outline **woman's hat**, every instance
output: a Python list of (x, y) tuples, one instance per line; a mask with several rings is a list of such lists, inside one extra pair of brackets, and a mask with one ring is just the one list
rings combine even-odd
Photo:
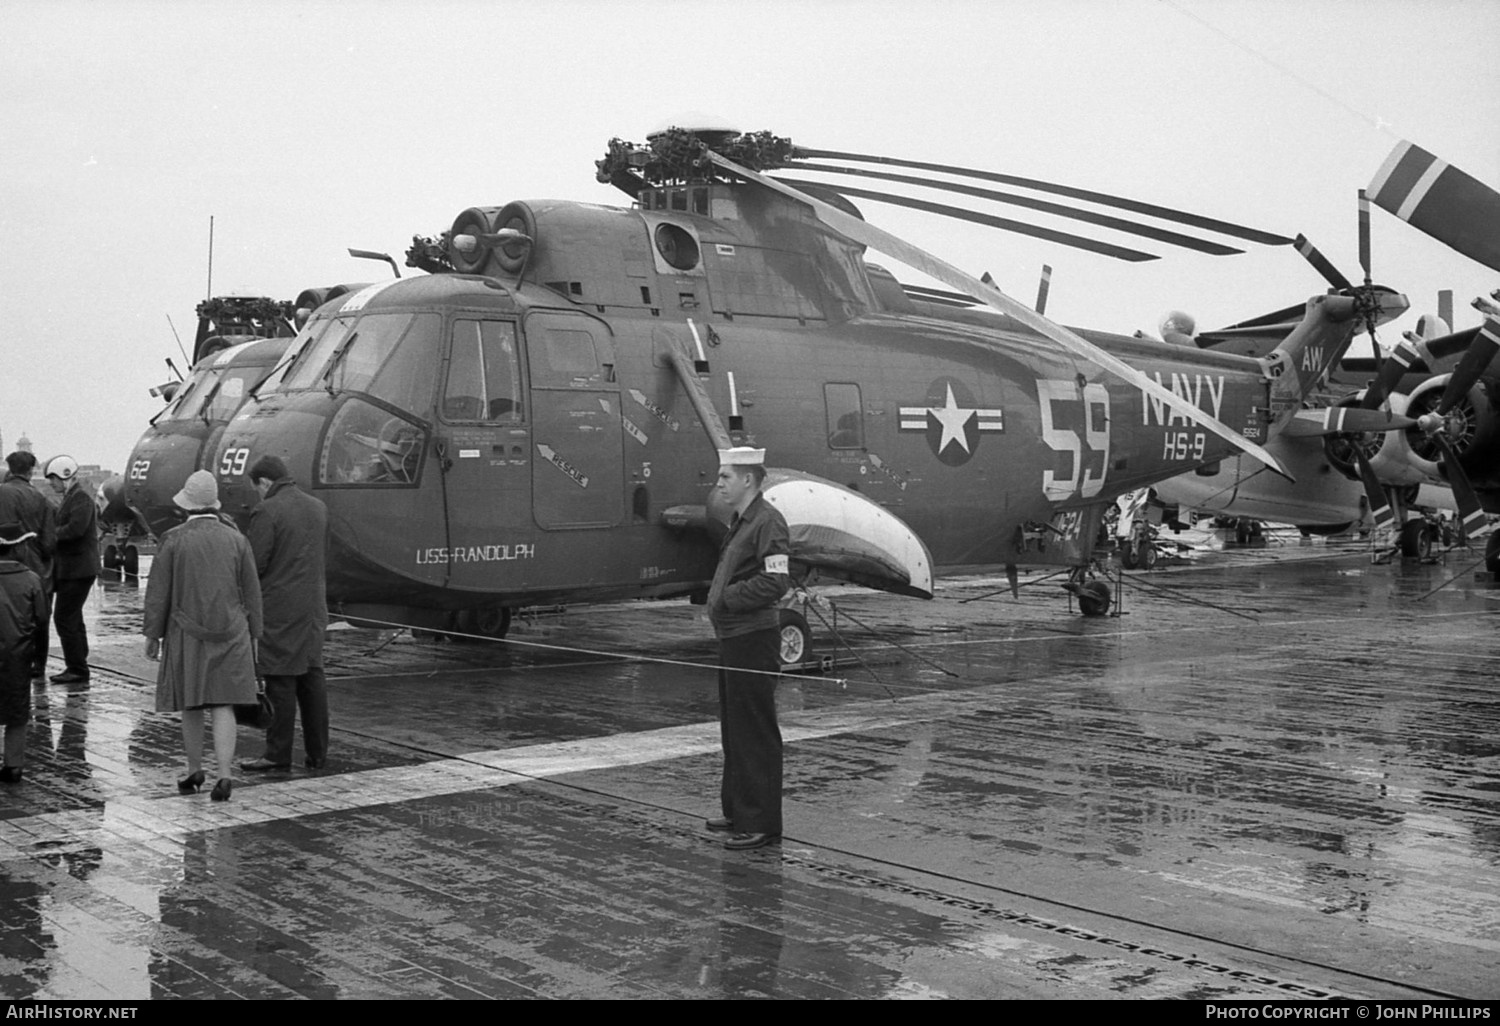
[(12, 522), (0, 524), (0, 545), (9, 546), (18, 545), (36, 536), (35, 531), (26, 531), (23, 524)]
[(190, 474), (183, 487), (173, 498), (173, 503), (186, 510), (219, 509), (221, 504), (218, 498), (216, 480), (210, 471), (200, 470)]

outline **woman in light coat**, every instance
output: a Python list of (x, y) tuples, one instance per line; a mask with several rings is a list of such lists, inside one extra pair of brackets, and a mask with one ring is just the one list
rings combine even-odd
[(173, 500), (189, 514), (185, 523), (165, 533), (151, 567), (145, 603), (146, 656), (161, 661), (156, 696), (157, 711), (180, 711), (188, 775), (177, 783), (181, 794), (197, 792), (203, 784), (204, 709), (211, 710), (218, 779), (210, 795), (214, 801), (228, 800), (232, 789), (231, 766), (234, 758), (237, 730), (233, 705), (256, 703), (255, 645), (262, 632), (262, 601), (253, 552), (245, 537), (218, 518), (217, 482), (209, 471), (196, 471)]

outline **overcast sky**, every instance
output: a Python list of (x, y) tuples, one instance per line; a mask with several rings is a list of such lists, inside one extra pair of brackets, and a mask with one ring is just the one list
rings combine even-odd
[[(1355, 198), (1399, 138), (1409, 138), (1485, 182), (1500, 186), (1500, 4), (1489, 0), (1092, 0), (801, 2), (272, 2), (0, 0), (0, 429), (7, 451), (24, 430), (42, 458), (61, 452), (119, 469), (158, 403), (147, 388), (168, 378), (164, 357), (182, 363), (167, 317), (190, 346), (208, 277), (208, 219), (214, 217), (213, 292), (291, 298), (304, 287), (383, 278), (382, 265), (348, 258), (348, 246), (402, 253), (414, 233), (437, 234), (466, 206), (551, 197), (624, 205), (623, 195), (594, 181), (594, 163), (612, 136), (643, 142), (648, 131), (697, 110), (811, 145), (986, 168), (1114, 193), (1314, 240), (1350, 278), (1358, 278)], [(866, 217), (1030, 302), (1041, 263), (1055, 266), (1049, 315), (1065, 323), (1119, 331), (1154, 330), (1163, 311), (1180, 307), (1209, 329), (1300, 301), (1325, 286), (1287, 247), (1216, 258), (1168, 249), (1154, 264), (1132, 264), (864, 201)], [(1377, 209), (1373, 214), (1375, 279), (1407, 293), (1416, 309), (1383, 336), (1394, 341), (1445, 287), (1456, 290), (1458, 327), (1478, 323), (1466, 300), (1500, 285), (1496, 275)]]

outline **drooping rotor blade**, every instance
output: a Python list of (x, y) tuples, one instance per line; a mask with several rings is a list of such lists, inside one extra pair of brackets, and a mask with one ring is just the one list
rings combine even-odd
[(1040, 315), (1045, 315), (1045, 310), (1050, 287), (1050, 282), (1053, 268), (1049, 265), (1043, 264), (1035, 308), (1036, 312)]
[(1069, 351), (1100, 366), (1248, 454), (1290, 480), (1291, 476), (1274, 456), (1128, 364), (981, 281), (954, 266), (889, 233), (820, 200), (730, 161), (710, 149), (705, 155), (719, 167), (811, 207), (823, 222), (850, 239), (897, 259), (950, 286), (981, 298), (990, 306), (1006, 314)]
[[(837, 186), (779, 177), (777, 181), (798, 189), (805, 187), (820, 189), (924, 211), (1042, 239), (1127, 261), (1136, 262), (1158, 259), (1157, 255), (992, 215), (981, 214), (953, 206), (901, 196), (894, 194), (845, 186)], [(806, 194), (800, 194), (798, 199), (807, 199)]]
[(1294, 242), (1295, 248), (1325, 279), (1337, 289), (1348, 290), (1353, 288), (1352, 283), (1303, 235), (1299, 233)]
[(1445, 475), (1452, 489), (1455, 501), (1458, 507), (1458, 518), (1464, 529), (1466, 537), (1472, 540), (1490, 533), (1490, 525), (1476, 492), (1467, 474), (1459, 462), (1447, 438), (1440, 432), (1433, 436), (1442, 453)]
[(1290, 241), (1286, 237), (1236, 224), (1125, 198), (1023, 177), (939, 164), (886, 157), (800, 147), (793, 147), (792, 157), (847, 160), (932, 171), (1022, 187), (1122, 209), (1266, 245), (1284, 245)]
[(1392, 150), (1367, 189), (1375, 204), (1461, 253), (1496, 271), (1500, 271), (1500, 193), (1413, 143), (1403, 140)]
[(1438, 291), (1438, 315), (1449, 328), (1454, 327), (1453, 312), (1453, 292), (1450, 288)]
[(1382, 432), (1406, 429), (1417, 425), (1418, 421), (1412, 418), (1396, 416), (1384, 410), (1334, 406), (1318, 409), (1297, 410), (1293, 419), (1283, 430), (1283, 434), (1292, 437), (1309, 437), (1351, 433)]
[(858, 176), (948, 191), (1027, 208), (1096, 225), (1213, 255), (1230, 255), (1244, 253), (1240, 249), (1173, 231), (1096, 212), (1083, 210), (1036, 198), (986, 189), (975, 186), (837, 165), (822, 165), (803, 162), (788, 162), (787, 167), (796, 170), (810, 170)]

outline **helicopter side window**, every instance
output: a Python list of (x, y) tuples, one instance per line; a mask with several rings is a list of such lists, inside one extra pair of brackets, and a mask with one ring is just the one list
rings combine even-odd
[(454, 322), (449, 368), (442, 407), (443, 420), (518, 423), (523, 417), (515, 323), (506, 321), (459, 319)]
[(357, 398), (350, 398), (338, 410), (329, 425), (318, 468), (320, 482), (325, 485), (378, 486), (416, 485), (426, 444), (426, 434), (422, 428), (401, 416)]
[(824, 385), (826, 419), (829, 447), (833, 449), (861, 449), (864, 445), (862, 406), (859, 385), (850, 383), (830, 383)]

